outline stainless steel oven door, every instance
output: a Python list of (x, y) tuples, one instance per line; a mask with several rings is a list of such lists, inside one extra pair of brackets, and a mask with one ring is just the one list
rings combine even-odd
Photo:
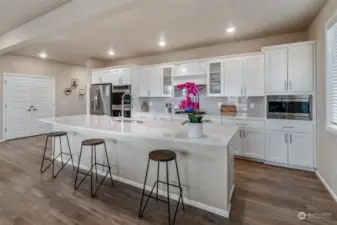
[(267, 96), (267, 118), (280, 119), (306, 120), (312, 120), (312, 95), (290, 95), (288, 96)]

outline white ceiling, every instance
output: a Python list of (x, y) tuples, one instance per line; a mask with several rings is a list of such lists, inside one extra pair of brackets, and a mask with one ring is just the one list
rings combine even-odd
[[(32, 56), (36, 56), (42, 50), (46, 51), (50, 59), (84, 65), (86, 59), (91, 57), (103, 60), (111, 60), (155, 53), (161, 51), (158, 46), (159, 39), (162, 34), (167, 41), (166, 50), (171, 50), (218, 43), (223, 43), (245, 39), (262, 37), (296, 31), (303, 31), (307, 28), (323, 6), (327, 0), (139, 0), (133, 8), (121, 9), (119, 13), (110, 12), (81, 23), (64, 30), (56, 35), (37, 40), (30, 45), (14, 51), (15, 54)], [(231, 35), (225, 34), (225, 28), (231, 24), (237, 27), (237, 31)], [(110, 47), (117, 53), (114, 57), (109, 57), (107, 53)], [(29, 0), (36, 2), (53, 2), (53, 0)], [(58, 3), (66, 2), (59, 0)]]
[(72, 0), (1, 0), (0, 3), (0, 35), (17, 27), (44, 14)]

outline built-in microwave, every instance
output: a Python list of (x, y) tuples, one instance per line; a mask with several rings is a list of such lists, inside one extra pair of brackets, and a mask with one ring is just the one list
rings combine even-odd
[(305, 120), (312, 120), (312, 95), (285, 95), (281, 96), (267, 96), (267, 118), (274, 119), (282, 119)]

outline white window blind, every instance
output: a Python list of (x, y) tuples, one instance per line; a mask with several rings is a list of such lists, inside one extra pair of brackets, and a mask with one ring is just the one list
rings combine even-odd
[(329, 127), (337, 130), (337, 23), (334, 21), (333, 25), (328, 28), (327, 33), (326, 57), (327, 68), (326, 75), (326, 89), (327, 87), (326, 96), (326, 102), (327, 118), (326, 122)]

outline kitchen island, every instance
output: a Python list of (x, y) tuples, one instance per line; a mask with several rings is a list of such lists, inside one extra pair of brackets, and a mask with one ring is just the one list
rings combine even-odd
[[(115, 117), (88, 115), (71, 116), (40, 119), (42, 121), (53, 125), (54, 131), (64, 131), (68, 132), (72, 154), (77, 165), (81, 143), (84, 139), (95, 138), (101, 138), (105, 139), (113, 177), (116, 180), (142, 189), (149, 152), (156, 149), (168, 149), (176, 152), (185, 203), (228, 218), (230, 209), (230, 202), (234, 187), (234, 156), (231, 147), (231, 140), (238, 131), (238, 126), (223, 126), (211, 123), (203, 124), (204, 137), (196, 139), (188, 138), (188, 125), (182, 126), (179, 122), (159, 121), (147, 121), (123, 119)], [(150, 190), (156, 178), (157, 165), (153, 162), (150, 166), (146, 189)], [(83, 150), (80, 168), (89, 169), (90, 165), (90, 149)], [(170, 182), (177, 185), (177, 177), (174, 163), (169, 163)], [(97, 162), (106, 163), (103, 148), (97, 147)], [(178, 190), (169, 189), (173, 193), (170, 198), (178, 200)], [(160, 173), (160, 180), (166, 180), (166, 171), (161, 168)], [(159, 186), (161, 195), (166, 196), (165, 186)], [(60, 146), (56, 141), (55, 146), (55, 154), (59, 153)], [(105, 174), (106, 168), (100, 167), (98, 173)], [(63, 152), (67, 150), (67, 143), (64, 143)]]

